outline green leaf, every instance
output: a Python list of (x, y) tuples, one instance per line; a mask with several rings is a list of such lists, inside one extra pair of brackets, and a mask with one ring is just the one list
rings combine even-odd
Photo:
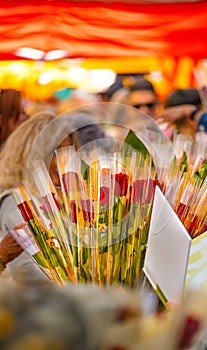
[(90, 250), (86, 248), (83, 247), (82, 250), (82, 263), (84, 266), (87, 262), (89, 256)]
[(85, 163), (82, 159), (81, 162), (81, 173), (83, 177), (84, 180), (87, 181), (88, 181), (89, 175), (89, 167), (87, 163)]
[(185, 151), (183, 151), (183, 153), (179, 163), (180, 170), (184, 171), (182, 172), (187, 172), (189, 168), (188, 164), (188, 160), (187, 155)]
[(207, 176), (207, 159), (205, 159), (202, 164), (200, 168), (195, 172), (195, 176), (196, 175), (202, 180), (204, 180)]
[[(122, 147), (122, 152), (123, 154), (127, 154), (128, 149), (127, 145), (129, 145), (140, 153), (145, 160), (147, 159), (150, 160), (151, 158), (151, 155), (149, 151), (143, 143), (136, 135), (131, 129), (130, 129), (124, 141), (124, 143)], [(152, 164), (153, 168), (154, 167), (154, 163), (153, 160), (151, 160)]]
[(33, 257), (39, 265), (45, 267), (43, 268), (48, 268), (48, 265), (46, 260), (42, 254), (41, 252), (37, 252), (37, 253), (33, 255)]

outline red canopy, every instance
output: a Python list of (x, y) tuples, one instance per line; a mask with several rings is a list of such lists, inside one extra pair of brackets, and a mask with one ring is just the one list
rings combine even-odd
[(122, 2), (113, 1), (109, 2), (96, 1), (62, 1), (56, 0), (28, 1), (0, 1), (0, 59), (7, 59), (18, 58), (15, 55), (18, 48), (27, 47), (38, 49), (46, 52), (59, 49), (66, 50), (67, 57), (98, 57), (102, 58), (109, 57), (164, 56), (172, 56), (176, 57), (187, 55), (195, 59), (207, 57), (207, 1), (175, 3), (133, 3), (133, 0)]

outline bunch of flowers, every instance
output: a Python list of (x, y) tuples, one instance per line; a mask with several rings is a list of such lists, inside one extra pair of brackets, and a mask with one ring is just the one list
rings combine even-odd
[[(90, 149), (76, 152), (72, 146), (59, 149), (56, 153), (60, 185), (58, 191), (54, 186), (47, 170), (43, 163), (36, 162), (33, 175), (40, 196), (32, 195), (21, 186), (16, 196), (16, 201), (27, 226), (26, 237), (35, 239), (36, 251), (32, 256), (42, 269), (49, 277), (62, 284), (67, 280), (77, 283), (83, 283), (92, 282), (100, 286), (109, 285), (135, 286), (143, 267), (146, 249), (155, 188), (159, 186), (187, 229), (190, 235), (194, 237), (206, 230), (207, 208), (205, 204), (207, 185), (207, 160), (200, 156), (191, 164), (184, 149), (181, 157), (168, 155), (172, 160), (170, 166), (166, 168), (155, 163), (149, 151), (136, 135), (130, 130), (124, 142), (116, 152), (107, 155), (101, 152), (96, 144), (90, 145)], [(27, 239), (20, 239), (16, 236), (24, 249)]]
[(193, 143), (191, 138), (179, 134), (174, 137), (173, 145), (174, 155), (171, 165), (164, 174), (164, 178), (165, 188), (163, 192), (175, 211), (191, 237), (194, 238), (207, 230), (207, 209), (206, 205), (207, 185), (207, 160), (206, 155), (207, 150), (206, 139), (201, 137), (200, 141)]
[[(56, 153), (61, 191), (55, 188), (44, 164), (40, 162), (36, 162), (33, 175), (39, 193), (39, 197), (30, 194), (21, 186), (16, 196), (17, 204), (28, 227), (27, 235), (32, 235), (38, 248), (38, 255), (32, 256), (50, 276), (58, 282), (62, 283), (66, 280), (79, 283), (84, 282), (92, 282), (101, 286), (115, 284), (127, 285), (131, 287), (135, 285), (137, 277), (142, 269), (145, 253), (155, 188), (158, 183), (154, 164), (148, 151), (131, 130), (127, 138), (118, 151), (111, 154), (104, 154), (94, 145), (90, 146), (90, 150), (84, 152), (76, 152), (72, 146), (59, 149)], [(131, 146), (131, 138), (134, 138), (139, 145), (136, 149)]]

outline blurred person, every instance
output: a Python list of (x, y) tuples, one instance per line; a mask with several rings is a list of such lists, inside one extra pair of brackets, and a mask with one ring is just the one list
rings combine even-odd
[[(157, 116), (156, 119), (160, 122), (165, 122), (169, 124), (167, 125), (172, 125), (178, 123), (179, 126), (179, 122), (180, 123), (185, 126), (189, 126), (191, 131), (191, 136), (195, 134), (195, 132), (197, 132), (202, 131), (207, 132), (207, 112), (204, 111), (199, 109), (193, 105), (189, 104), (189, 105), (185, 104), (187, 105), (183, 105), (172, 107), (170, 107), (163, 111), (163, 113)], [(184, 132), (185, 134), (185, 130), (183, 127)]]
[[(154, 112), (157, 111), (158, 101), (151, 83), (145, 79), (142, 78), (138, 79), (139, 84), (136, 83), (132, 85), (132, 90), (137, 89), (137, 84), (141, 90), (136, 90), (134, 96), (128, 88), (123, 88), (118, 90), (113, 94), (111, 99), (108, 104), (108, 120), (111, 124), (109, 130), (110, 135), (124, 141), (130, 129), (134, 131), (137, 135), (143, 142), (147, 142), (149, 147), (153, 145), (157, 142), (160, 143), (166, 137), (163, 137), (160, 129), (155, 121), (155, 116)], [(132, 96), (134, 100), (139, 97), (140, 104), (142, 95), (144, 100), (153, 103), (149, 106), (143, 105), (129, 105), (129, 97)], [(152, 107), (149, 113), (148, 107)], [(144, 94), (147, 89), (146, 95)]]
[(201, 99), (198, 90), (192, 88), (187, 89), (179, 89), (170, 94), (166, 99), (164, 106), (165, 106), (165, 110), (158, 116), (156, 118), (159, 123), (165, 123), (175, 129), (179, 132), (187, 136), (190, 136), (194, 138), (197, 131), (207, 131), (207, 113), (203, 109)]
[(124, 87), (123, 82), (123, 78), (119, 75), (117, 75), (114, 83), (105, 91), (99, 93), (99, 96), (101, 96), (101, 101), (103, 102), (107, 102), (111, 101), (112, 98), (116, 92), (123, 89)]
[[(54, 119), (54, 115), (43, 113), (35, 116), (22, 123), (8, 138), (6, 143), (2, 151), (0, 162), (1, 171), (0, 174), (0, 232), (3, 239), (5, 238), (9, 229), (13, 229), (15, 227), (9, 227), (8, 223), (9, 221), (9, 217), (13, 211), (17, 209), (17, 207), (12, 195), (13, 191), (21, 184), (24, 183), (26, 175), (26, 165), (32, 145), (39, 133), (50, 121)], [(47, 278), (39, 268), (24, 251), (20, 256), (17, 257), (8, 264), (10, 274), (15, 281), (19, 283), (27, 283), (28, 281), (43, 282), (47, 282)]]
[(194, 88), (188, 88), (184, 89), (178, 89), (171, 93), (167, 96), (164, 103), (164, 107), (167, 108), (187, 104), (187, 105), (190, 104), (196, 106), (201, 109), (202, 107), (202, 102), (198, 90)]
[(8, 137), (21, 123), (25, 121), (28, 117), (23, 108), (22, 103), (21, 96), (19, 92), (15, 90), (9, 89), (6, 90), (2, 89), (0, 93), (0, 146), (1, 148)]
[[(0, 92), (0, 149), (1, 151), (6, 141), (9, 136), (20, 124), (28, 119), (27, 113), (26, 114), (22, 104), (21, 93), (13, 89), (2, 89)], [(5, 269), (7, 263), (17, 256), (22, 252), (22, 249), (14, 239), (8, 234), (0, 243), (0, 271)], [(8, 247), (12, 250), (9, 253)]]
[[(34, 190), (32, 181), (28, 175), (28, 169), (31, 170), (32, 166), (32, 160), (37, 159), (43, 160), (49, 168), (50, 163), (57, 145), (64, 141), (66, 145), (74, 144), (78, 149), (82, 144), (104, 136), (101, 127), (97, 126), (93, 119), (85, 114), (77, 113), (72, 115), (68, 114), (58, 117), (52, 113), (46, 112), (37, 114), (20, 125), (9, 137), (2, 152), (0, 163), (1, 170), (0, 175), (0, 229), (2, 237), (5, 237), (9, 229), (13, 229), (15, 227), (8, 227), (9, 216), (16, 208), (16, 204), (13, 198), (12, 194), (18, 186), (26, 183), (30, 185), (30, 190)], [(45, 283), (49, 281), (42, 271), (34, 263), (24, 251), (22, 254), (8, 264), (10, 272), (14, 280), (19, 283), (30, 283), (32, 282)], [(38, 137), (47, 126), (47, 133), (41, 138)]]
[(139, 78), (135, 83), (128, 88), (128, 95), (126, 99), (126, 104), (128, 104), (133, 107), (140, 110), (140, 111), (145, 113), (154, 118), (156, 114), (158, 102), (158, 99), (153, 85), (151, 82), (144, 78)]
[(113, 93), (113, 94), (109, 101), (109, 102), (125, 104), (127, 102), (128, 92), (129, 92), (127, 88), (121, 88), (117, 90)]
[[(69, 133), (59, 145), (58, 148), (62, 147), (66, 147), (74, 144), (76, 150), (80, 149), (83, 146), (92, 141), (99, 140), (99, 144), (106, 149), (112, 146), (112, 143), (106, 140), (106, 135), (104, 130), (87, 112), (80, 108), (77, 114), (73, 115), (73, 112), (69, 112), (71, 115), (70, 121), (70, 125), (71, 129)], [(54, 184), (58, 188), (60, 185), (60, 183), (57, 166), (57, 160), (55, 155), (53, 155), (50, 165), (49, 172)], [(100, 140), (105, 139), (103, 142)]]

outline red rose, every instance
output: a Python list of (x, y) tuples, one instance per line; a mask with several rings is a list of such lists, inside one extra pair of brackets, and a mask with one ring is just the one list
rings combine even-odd
[(70, 192), (71, 190), (75, 191), (80, 191), (80, 181), (78, 173), (74, 172), (68, 172), (62, 175), (63, 186), (66, 193)]
[(89, 222), (90, 221), (93, 219), (94, 219), (94, 208), (91, 203), (92, 203), (91, 200), (87, 199), (89, 200), (81, 200), (80, 205), (80, 207), (77, 206), (75, 200), (71, 200), (70, 203), (70, 218), (72, 222), (77, 223), (77, 211), (83, 210), (82, 211), (84, 220)]
[(105, 204), (108, 208), (109, 204), (109, 195), (110, 191), (109, 187), (105, 186), (101, 186), (103, 187), (100, 187), (100, 205), (104, 206)]
[(130, 200), (132, 204), (135, 204), (137, 200), (139, 204), (140, 205), (144, 205), (153, 202), (155, 189), (157, 183), (156, 180), (149, 179), (149, 181), (147, 180), (136, 180), (130, 187)]
[(70, 203), (70, 218), (72, 222), (77, 223), (77, 218), (76, 207), (75, 200), (71, 200)]
[(130, 202), (133, 204), (135, 204), (137, 200), (139, 204), (141, 203), (143, 196), (143, 192), (144, 184), (145, 180), (136, 180), (135, 183), (134, 181), (130, 187)]
[(186, 228), (190, 236), (192, 237), (197, 229), (199, 227), (201, 218), (199, 216), (195, 215), (189, 223)]
[(179, 218), (183, 223), (187, 215), (189, 210), (189, 206), (186, 206), (186, 204), (180, 203), (179, 204), (176, 212)]
[(19, 208), (23, 217), (26, 222), (28, 222), (30, 220), (34, 219), (34, 217), (31, 210), (26, 201), (23, 202), (18, 204), (18, 208)]
[(60, 200), (56, 198), (56, 194), (54, 193), (52, 193), (53, 198), (56, 205), (59, 210), (61, 210), (62, 206), (60, 201), (58, 201)]
[(48, 213), (52, 214), (52, 208), (53, 208), (51, 199), (51, 195), (52, 195), (52, 197), (57, 208), (59, 211), (61, 208), (61, 204), (57, 198), (56, 200), (55, 193), (51, 193), (51, 194), (47, 194), (47, 195), (42, 197), (43, 203), (40, 207), (43, 211), (43, 212), (47, 214)]
[(157, 180), (150, 179), (148, 183), (147, 201), (147, 203), (153, 203), (155, 191), (156, 185), (159, 185), (159, 181)]
[(81, 200), (81, 204), (83, 215), (85, 221), (92, 221), (90, 220), (94, 219), (94, 208), (92, 204), (92, 201), (89, 199), (85, 200)]
[(115, 183), (114, 194), (117, 196), (126, 196), (128, 187), (128, 175), (126, 174), (120, 173), (115, 175)]

